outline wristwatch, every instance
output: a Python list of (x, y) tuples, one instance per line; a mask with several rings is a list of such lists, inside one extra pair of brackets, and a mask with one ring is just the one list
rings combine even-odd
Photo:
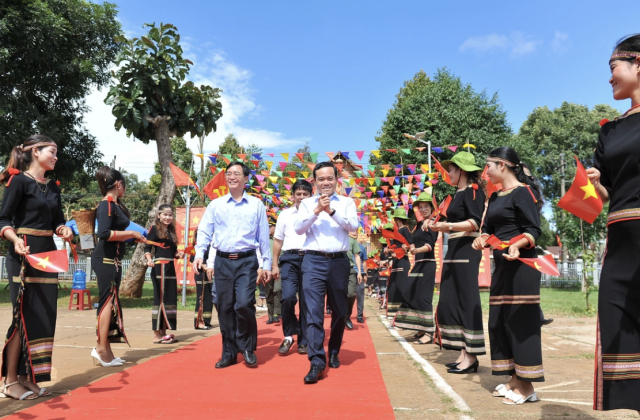
[(334, 208), (330, 214), (331, 217), (333, 217), (336, 211)]
[(449, 223), (449, 231), (451, 232), (453, 227), (452, 223)]

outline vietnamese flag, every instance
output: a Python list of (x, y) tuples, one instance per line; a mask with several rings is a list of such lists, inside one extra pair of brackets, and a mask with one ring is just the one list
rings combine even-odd
[(413, 209), (417, 222), (420, 222), (424, 220), (424, 219), (419, 210), (418, 207), (414, 206)]
[(432, 217), (433, 221), (433, 223), (437, 223), (441, 216), (447, 217), (446, 213), (450, 204), (452, 200), (452, 198), (449, 194), (441, 203), (437, 210)]
[(490, 246), (495, 249), (504, 249), (510, 246), (509, 245), (509, 244), (498, 239), (495, 235), (490, 235), (485, 241), (485, 246)]
[(494, 193), (492, 192), (496, 192), (502, 189), (502, 184), (499, 183), (494, 185), (491, 181), (489, 176), (486, 174), (487, 170), (487, 166), (486, 165), (481, 175), (481, 178), (486, 181), (486, 185), (487, 195), (489, 197)]
[(176, 187), (183, 186), (194, 186), (198, 194), (202, 195), (198, 187), (194, 181), (183, 171), (171, 162), (170, 167), (174, 180)]
[[(225, 170), (222, 170), (209, 181), (203, 190), (211, 200), (224, 196), (228, 193), (228, 188), (225, 177)], [(213, 173), (213, 166), (212, 171)]]
[(432, 155), (431, 155), (434, 160), (434, 165), (435, 169), (439, 172), (441, 177), (443, 181), (450, 185), (454, 185), (451, 183), (451, 179), (448, 173), (445, 169), (436, 158)]
[(28, 261), (32, 267), (38, 270), (51, 273), (67, 272), (69, 268), (69, 262), (66, 250), (58, 250), (56, 251), (52, 251), (34, 254), (26, 255)]
[(552, 254), (548, 254), (543, 257), (533, 258), (517, 258), (525, 264), (545, 274), (555, 276), (559, 276), (560, 274)]
[(602, 210), (603, 206), (602, 199), (598, 196), (595, 188), (588, 178), (585, 169), (576, 156), (575, 156), (577, 167), (575, 178), (570, 188), (565, 195), (557, 202), (557, 206), (569, 212), (579, 218), (591, 224), (593, 223)]

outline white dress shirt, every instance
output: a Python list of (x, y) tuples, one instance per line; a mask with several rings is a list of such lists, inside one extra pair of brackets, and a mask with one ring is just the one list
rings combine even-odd
[(350, 197), (339, 196), (334, 193), (330, 198), (330, 208), (336, 211), (332, 217), (323, 210), (317, 217), (313, 211), (317, 206), (319, 196), (310, 197), (301, 202), (298, 216), (294, 224), (296, 233), (301, 234), (307, 233), (303, 249), (324, 252), (340, 252), (349, 250), (349, 233), (357, 230), (359, 224), (355, 202)]
[(209, 250), (208, 258), (206, 262), (208, 268), (214, 268), (214, 264), (216, 251), (212, 244), (211, 243)]
[(306, 238), (306, 233), (299, 234), (296, 232), (294, 224), (299, 214), (299, 210), (294, 206), (282, 211), (279, 216), (276, 225), (274, 236), (274, 238), (283, 241), (282, 251), (293, 250), (300, 250), (304, 249)]

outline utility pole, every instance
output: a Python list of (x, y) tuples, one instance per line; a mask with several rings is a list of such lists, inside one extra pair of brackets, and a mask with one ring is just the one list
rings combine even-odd
[(115, 169), (116, 157), (114, 154), (113, 160), (111, 162), (110, 167)]
[[(561, 197), (565, 196), (565, 164), (564, 153), (560, 153), (561, 164), (560, 167), (560, 187)], [(568, 250), (565, 244), (565, 236), (563, 231), (561, 235), (561, 240), (563, 244), (562, 247), (562, 259), (563, 265), (567, 262), (568, 254)], [(566, 217), (565, 212), (561, 211), (563, 223)]]

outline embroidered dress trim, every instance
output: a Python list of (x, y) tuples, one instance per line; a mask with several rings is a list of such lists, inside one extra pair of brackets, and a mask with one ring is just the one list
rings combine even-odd
[(404, 271), (404, 268), (395, 268), (397, 269), (392, 269), (391, 272), (400, 272)]
[[(449, 240), (464, 237), (478, 237), (481, 235), (477, 232), (457, 232), (453, 233), (449, 233)], [(470, 223), (470, 220), (466, 220), (469, 221)]]
[(23, 227), (19, 228), (18, 229), (16, 233), (19, 234), (24, 234), (32, 236), (42, 236), (44, 237), (49, 236), (53, 236), (54, 232), (51, 230), (45, 230), (26, 228), (21, 228)]
[(103, 258), (103, 262), (104, 264), (115, 265), (119, 267), (123, 266), (122, 265), (121, 261), (117, 259), (115, 259)]
[(509, 359), (505, 360), (491, 360), (491, 367), (493, 372), (505, 372), (512, 371), (516, 368), (515, 367), (514, 359)]
[(438, 260), (434, 259), (421, 259), (419, 260), (415, 260), (415, 263), (422, 262), (435, 262)]
[(540, 304), (540, 295), (504, 295), (502, 296), (490, 296), (490, 300), (489, 303), (491, 306), (502, 305), (531, 304)]
[(479, 227), (476, 221), (472, 219), (467, 219), (466, 221), (470, 223), (473, 226), (474, 230), (474, 231), (478, 231)]
[(532, 235), (528, 233), (523, 233), (524, 237), (528, 240), (530, 244), (528, 248), (527, 246), (527, 249), (535, 247), (535, 239)]
[(162, 264), (168, 262), (172, 262), (175, 260), (172, 258), (154, 258), (154, 264)]
[(25, 277), (25, 283), (49, 284), (58, 284), (59, 282), (58, 278), (34, 277)]
[(52, 338), (43, 338), (40, 339), (29, 341), (28, 347), (32, 366), (33, 366), (33, 375), (49, 375), (51, 372), (52, 363), (51, 362), (54, 339)]
[(15, 229), (13, 227), (9, 226), (4, 226), (0, 231), (0, 238), (5, 239), (7, 238), (4, 235), (6, 231), (10, 229), (11, 230), (15, 232)]
[(640, 379), (640, 354), (602, 354), (602, 364), (603, 380), (615, 380)]
[(614, 223), (630, 220), (640, 219), (640, 208), (634, 208), (630, 209), (625, 209), (614, 212), (609, 213), (607, 220), (607, 226)]
[(411, 277), (422, 277), (424, 273), (409, 273), (408, 276)]
[(515, 370), (518, 377), (530, 379), (536, 378), (540, 378), (544, 377), (544, 370), (543, 365), (531, 366), (522, 366), (515, 363)]

